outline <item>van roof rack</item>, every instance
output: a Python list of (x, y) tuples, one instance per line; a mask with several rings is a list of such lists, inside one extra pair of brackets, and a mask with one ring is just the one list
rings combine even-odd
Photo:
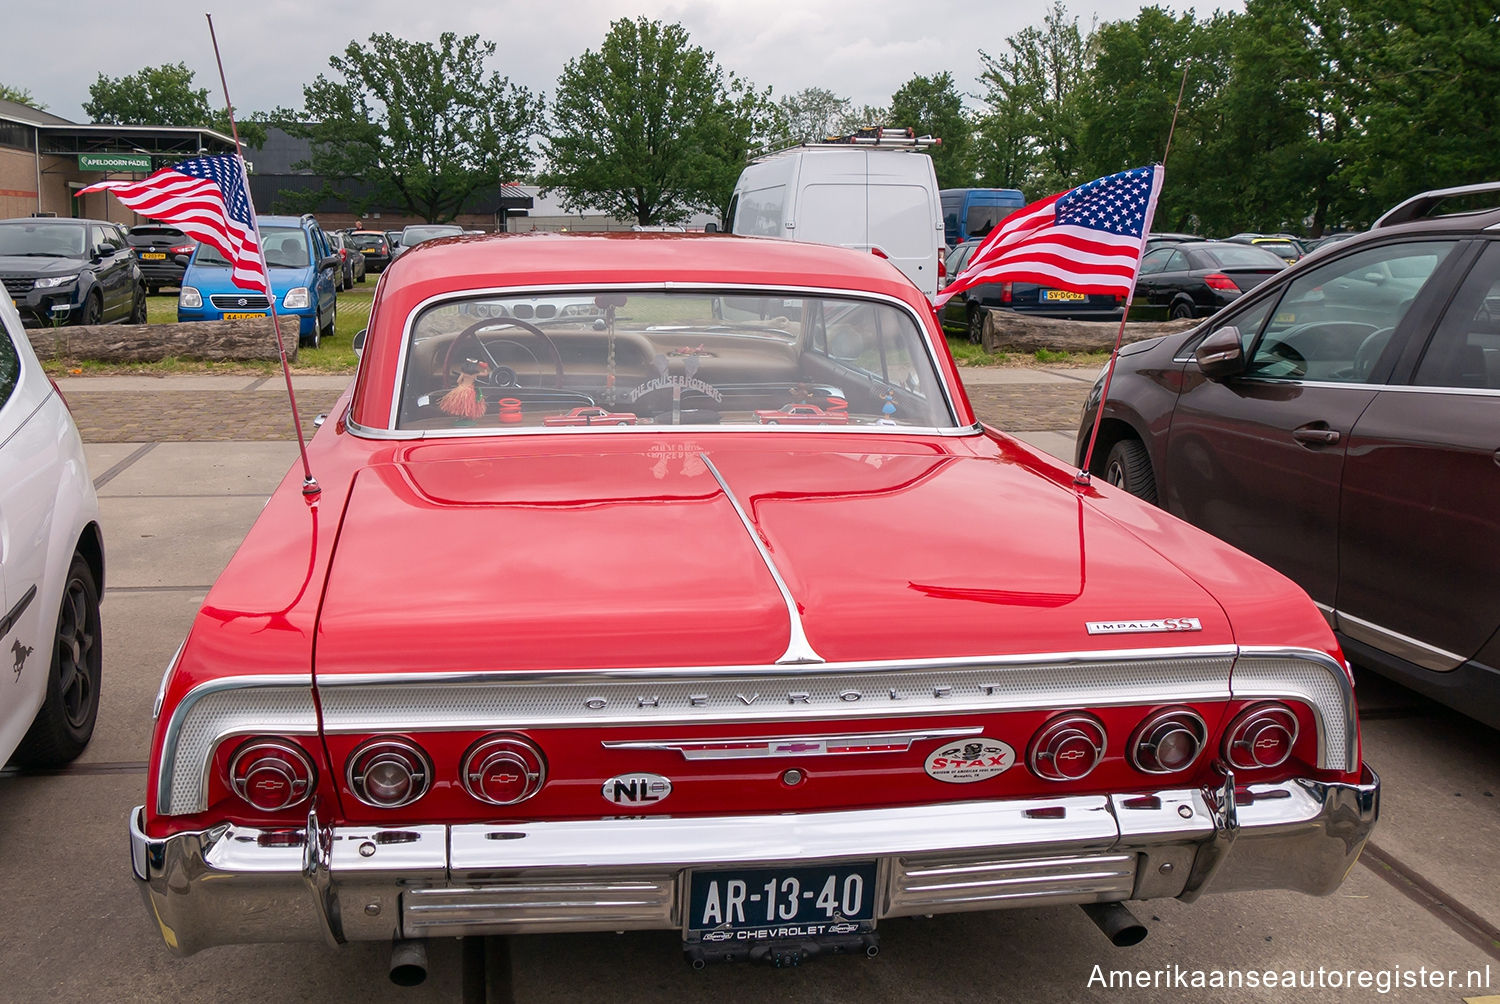
[[(1487, 182), (1476, 184), (1428, 191), (1409, 198), (1385, 213), (1373, 223), (1371, 229), (1378, 229), (1425, 218), (1478, 213), (1500, 209), (1500, 198), (1477, 200), (1478, 195), (1500, 196), (1500, 182)], [(1445, 203), (1451, 201), (1459, 202), (1462, 207), (1442, 212), (1435, 211)]]
[(929, 135), (917, 136), (912, 128), (878, 127), (862, 128), (847, 136), (828, 136), (819, 141), (807, 141), (799, 144), (799, 148), (815, 148), (844, 147), (852, 145), (911, 150), (922, 150), (941, 145), (941, 139)]

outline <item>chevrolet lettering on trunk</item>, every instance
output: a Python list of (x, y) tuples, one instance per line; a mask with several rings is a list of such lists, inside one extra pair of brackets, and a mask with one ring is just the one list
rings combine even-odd
[[(842, 248), (718, 234), (534, 234), (423, 242), (391, 262), (377, 288), (357, 376), (307, 446), (320, 493), (304, 494), (301, 465), (289, 472), (209, 593), (164, 678), (144, 801), (128, 818), (133, 876), (167, 948), (182, 955), (245, 942), (384, 942), (410, 957), (431, 939), (533, 932), (672, 930), (692, 964), (761, 959), (785, 966), (817, 954), (910, 950), (888, 917), (1084, 904), (1114, 928), (1132, 903), (1243, 889), (1333, 893), (1376, 824), (1379, 781), (1363, 761), (1351, 679), (1329, 626), (1304, 593), (1276, 572), (1102, 481), (1075, 484), (1074, 471), (976, 420), (928, 300), (887, 260)], [(977, 499), (1005, 511), (1003, 526), (965, 522)]]

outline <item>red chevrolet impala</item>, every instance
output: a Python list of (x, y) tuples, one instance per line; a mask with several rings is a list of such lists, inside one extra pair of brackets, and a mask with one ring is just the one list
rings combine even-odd
[[(513, 932), (677, 929), (692, 961), (872, 950), (885, 917), (1079, 903), (1121, 944), (1143, 935), (1121, 902), (1266, 887), (1329, 894), (1358, 856), (1377, 817), (1378, 780), (1363, 763), (1350, 674), (1319, 610), (1287, 578), (1104, 482), (1075, 486), (1071, 469), (976, 421), (927, 299), (886, 261), (839, 248), (717, 235), (535, 235), (425, 243), (394, 261), (378, 285), (357, 378), (308, 447), (320, 493), (304, 494), (300, 466), (291, 471), (205, 601), (162, 686), (145, 803), (130, 818), (134, 874), (169, 947), (179, 953), (242, 942), (384, 940), (415, 951), (426, 938)], [(813, 401), (844, 416), (838, 424), (762, 426), (756, 417)], [(521, 321), (511, 307), (541, 298), (591, 299), (588, 315)], [(559, 425), (581, 408), (634, 417), (625, 425)], [(979, 501), (1005, 520), (982, 525), (953, 518)]]

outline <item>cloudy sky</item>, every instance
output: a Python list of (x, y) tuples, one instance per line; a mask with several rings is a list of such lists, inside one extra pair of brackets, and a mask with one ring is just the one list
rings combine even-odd
[[(99, 72), (114, 77), (164, 63), (185, 61), (216, 103), (221, 96), (203, 11), (212, 10), (235, 105), (246, 111), (301, 104), (301, 86), (326, 69), (328, 57), (351, 41), (381, 30), (409, 39), (432, 40), (445, 30), (477, 34), (499, 45), (494, 67), (516, 83), (551, 95), (564, 62), (601, 43), (612, 20), (640, 15), (685, 25), (694, 43), (713, 51), (722, 66), (782, 96), (817, 85), (862, 104), (882, 105), (911, 75), (951, 71), (962, 91), (978, 91), (979, 51), (1004, 52), (1006, 38), (1025, 26), (1042, 22), (1050, 0), (688, 0), (637, 0), (632, 4), (594, 0), (253, 0), (204, 5), (75, 0), (65, 5), (24, 0), (5, 5), (6, 55), (0, 66), (0, 83), (28, 90), (53, 113), (77, 121), (88, 121), (81, 106)], [(1090, 22), (1134, 18), (1140, 0), (1069, 0), (1066, 7), (1086, 28)], [(1242, 7), (1234, 0), (1162, 3), (1176, 10)]]

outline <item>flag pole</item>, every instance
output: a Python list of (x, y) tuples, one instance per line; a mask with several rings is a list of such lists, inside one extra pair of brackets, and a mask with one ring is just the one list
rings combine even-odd
[[(1090, 469), (1095, 446), (1123, 338), (1123, 333), (1132, 305), (1139, 273), (1139, 260), (1143, 256), (1149, 235), (1149, 225), (1154, 217), (1155, 202), (1159, 192), (1159, 187), (1153, 192), (1146, 220), (1142, 230), (1140, 250), (1137, 256), (1137, 262), (1111, 353), (1087, 447), (1080, 467), (1073, 477), (1074, 486), (1085, 489), (1091, 485)], [(1185, 62), (1177, 98), (1162, 159), (1158, 165), (1164, 183), (1164, 171), (1181, 105), (1191, 60)]]
[[(248, 185), (248, 175), (223, 65), (210, 12), (205, 13), (225, 99), (226, 108), (237, 157), (246, 188), (246, 197), (250, 204), (250, 221), (256, 237), (257, 253), (261, 259), (264, 292), (267, 298), (296, 433), (304, 477), (302, 492), (310, 501), (320, 495), (321, 487), (311, 472), (306, 443), (298, 410), (275, 298), (269, 279), (269, 268), (265, 260), (264, 247), (259, 229), (257, 216)], [(309, 257), (316, 253), (316, 249), (309, 246)]]

